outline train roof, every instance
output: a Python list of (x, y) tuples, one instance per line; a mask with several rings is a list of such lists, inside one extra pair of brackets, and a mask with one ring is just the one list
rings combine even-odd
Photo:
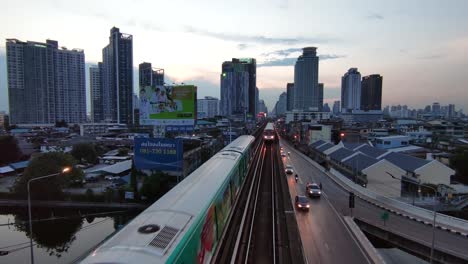
[(265, 126), (265, 130), (273, 130), (274, 128), (273, 123), (267, 123), (266, 128)]
[(232, 151), (241, 152), (243, 153), (255, 139), (255, 137), (251, 136), (241, 136), (235, 140), (230, 144), (221, 150), (222, 151)]
[[(199, 218), (204, 216), (203, 214), (223, 185), (231, 170), (236, 165), (242, 154), (231, 150), (237, 148), (244, 150), (249, 146), (248, 142), (253, 142), (253, 136), (241, 136), (211, 158), (152, 205), (139, 215), (85, 259), (82, 263), (166, 263), (172, 252), (182, 240), (186, 233)], [(139, 228), (148, 225), (156, 225), (161, 229), (157, 232), (146, 234), (139, 232)]]

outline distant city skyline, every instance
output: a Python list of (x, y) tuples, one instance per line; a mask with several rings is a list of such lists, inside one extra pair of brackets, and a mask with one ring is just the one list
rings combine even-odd
[[(181, 3), (177, 1), (159, 3), (145, 2), (130, 5), (122, 1), (85, 1), (75, 2), (44, 0), (45, 1), (5, 2), (0, 11), (0, 95), (0, 110), (8, 110), (5, 55), (5, 38), (16, 38), (22, 41), (52, 39), (69, 48), (79, 48), (85, 51), (87, 83), (89, 66), (101, 60), (101, 49), (107, 44), (109, 27), (115, 26), (134, 36), (134, 54), (133, 65), (136, 73), (139, 62), (151, 61), (155, 67), (164, 68), (168, 81), (193, 83), (199, 87), (199, 98), (206, 96), (219, 97), (219, 64), (232, 58), (252, 57), (257, 59), (257, 85), (260, 90), (260, 99), (264, 99), (267, 106), (271, 110), (288, 82), (294, 82), (294, 64), (303, 47), (317, 46), (320, 59), (319, 81), (324, 83), (324, 102), (330, 103), (340, 99), (341, 76), (348, 68), (357, 67), (364, 75), (381, 74), (385, 80), (383, 87), (383, 105), (406, 104), (419, 109), (437, 100), (442, 105), (455, 104), (458, 109), (468, 107), (468, 96), (465, 78), (468, 65), (468, 26), (468, 19), (465, 15), (468, 5), (468, 1), (456, 1), (444, 2), (442, 6), (440, 1), (397, 1), (376, 3), (372, 1), (290, 1), (256, 2), (239, 0), (235, 3), (215, 2), (184, 2), (184, 9), (180, 8)], [(240, 14), (239, 23), (232, 23), (225, 19), (226, 14)], [(248, 3), (259, 9), (247, 13), (242, 10)], [(87, 84), (87, 110), (90, 111), (89, 88)], [(261, 25), (248, 23), (254, 19), (265, 21)], [(152, 13), (155, 8), (164, 11), (156, 17)], [(354, 25), (351, 30), (344, 26), (350, 22)], [(304, 15), (317, 10), (312, 17)]]

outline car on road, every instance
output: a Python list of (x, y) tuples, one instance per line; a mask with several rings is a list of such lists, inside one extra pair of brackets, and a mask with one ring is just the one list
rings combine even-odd
[(302, 195), (300, 195), (295, 197), (295, 204), (296, 208), (297, 208), (301, 210), (309, 210), (310, 208), (310, 206), (309, 201), (307, 197)]
[(314, 183), (310, 183), (306, 185), (306, 193), (311, 197), (316, 197), (320, 198), (321, 196), (321, 190), (318, 184)]
[(281, 157), (284, 157), (282, 158), (286, 157), (286, 154), (284, 152), (281, 152)]
[(293, 167), (290, 165), (286, 165), (285, 172), (287, 174), (293, 174), (294, 172)]

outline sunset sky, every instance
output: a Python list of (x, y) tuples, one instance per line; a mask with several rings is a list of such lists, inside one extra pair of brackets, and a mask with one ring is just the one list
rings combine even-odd
[(60, 46), (85, 49), (86, 64), (94, 64), (101, 60), (102, 49), (108, 42), (110, 28), (115, 26), (134, 37), (134, 66), (145, 61), (165, 70), (167, 80), (195, 84), (199, 86), (199, 98), (206, 95), (219, 97), (219, 78), (222, 62), (235, 57), (252, 57), (257, 59), (257, 85), (260, 90), (260, 98), (265, 100), (270, 111), (281, 92), (285, 91), (286, 83), (294, 80), (294, 63), (302, 47), (317, 46), (320, 58), (319, 81), (325, 83), (325, 102), (339, 100), (341, 77), (350, 67), (357, 67), (363, 76), (376, 73), (383, 75), (383, 104), (404, 104), (419, 108), (438, 100), (443, 105), (454, 103), (457, 109), (461, 108), (468, 109), (468, 1), (460, 0), (381, 1), (373, 0), (337, 1), (291, 1), (283, 0), (191, 1), (187, 0), (155, 1), (125, 1), (121, 0), (103, 1), (83, 0), (79, 1), (39, 0), (11, 1), (2, 0), (0, 15), (0, 110), (8, 110), (5, 57), (5, 39), (10, 38), (43, 42), (47, 39), (58, 40)]

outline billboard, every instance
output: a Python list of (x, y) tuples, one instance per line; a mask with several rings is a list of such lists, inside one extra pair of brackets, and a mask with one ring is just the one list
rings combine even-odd
[(181, 171), (183, 164), (183, 143), (181, 139), (157, 138), (134, 138), (134, 158), (136, 169), (145, 169), (167, 171)]
[(196, 91), (197, 87), (193, 85), (177, 85), (175, 86), (150, 86), (140, 87), (140, 124), (145, 125), (182, 126), (194, 126), (196, 115)]

